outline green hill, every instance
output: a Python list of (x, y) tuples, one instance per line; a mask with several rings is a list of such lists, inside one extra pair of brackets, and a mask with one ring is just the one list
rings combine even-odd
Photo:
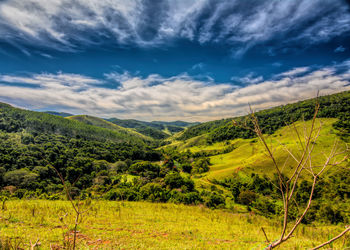
[(80, 189), (88, 188), (93, 184), (93, 180), (100, 171), (106, 171), (108, 164), (119, 161), (160, 160), (160, 155), (149, 147), (149, 141), (135, 132), (130, 132), (126, 129), (114, 130), (91, 125), (78, 121), (40, 112), (36, 112), (15, 108), (7, 104), (0, 103), (0, 186), (12, 185), (27, 190), (43, 190), (40, 192), (54, 192), (59, 187), (60, 181), (53, 170), (48, 167), (48, 161), (57, 168), (68, 181), (72, 183), (78, 180), (76, 187)]
[[(74, 195), (96, 199), (185, 203), (195, 205), (202, 204), (211, 208), (225, 208), (243, 212), (252, 210), (265, 216), (278, 217), (281, 210), (281, 198), (276, 185), (275, 170), (253, 132), (246, 128), (234, 125), (231, 119), (210, 122), (190, 127), (163, 141), (152, 140), (132, 130), (143, 126), (160, 131), (173, 124), (158, 122), (144, 123), (133, 120), (121, 120), (124, 125), (134, 128), (125, 128), (99, 118), (88, 116), (64, 117), (14, 108), (6, 104), (0, 104), (0, 195), (16, 198), (30, 197), (55, 199), (61, 195), (62, 185), (48, 162), (55, 166), (67, 181), (74, 185)], [(275, 153), (278, 164), (286, 164), (282, 173), (288, 175), (293, 161), (283, 148), (288, 147), (295, 154), (299, 154), (295, 144), (295, 138), (287, 125), (293, 123), (301, 134), (308, 129), (315, 105), (315, 99), (305, 101), (261, 111), (256, 114), (269, 144)], [(316, 221), (323, 221), (327, 223), (349, 223), (349, 195), (350, 175), (347, 162), (336, 171), (330, 170), (321, 179), (310, 218), (305, 218), (305, 223)], [(339, 150), (344, 149), (349, 134), (350, 92), (344, 92), (338, 94), (319, 98), (321, 108), (316, 123), (323, 126), (318, 141), (313, 144), (315, 148), (313, 162), (317, 165), (323, 161), (324, 153), (328, 153), (335, 139), (339, 140)], [(310, 183), (304, 174), (297, 186), (299, 196), (295, 197), (301, 205), (305, 205), (305, 194), (310, 187)], [(244, 122), (246, 117), (234, 118), (238, 122)], [(155, 145), (160, 143), (164, 146), (154, 150)], [(247, 127), (252, 126), (247, 119)], [(338, 203), (330, 203), (336, 198)]]
[(90, 125), (107, 129), (118, 132), (119, 133), (123, 133), (142, 138), (148, 140), (152, 140), (151, 138), (135, 131), (131, 129), (124, 128), (106, 120), (100, 118), (87, 115), (77, 115), (73, 116), (65, 117), (68, 119), (81, 122)]
[(65, 117), (73, 116), (74, 115), (69, 113), (63, 112), (50, 111), (46, 111), (43, 113), (52, 114), (50, 115), (55, 115)]
[[(278, 129), (286, 125), (302, 119), (308, 120), (312, 118), (315, 108), (316, 98), (294, 103), (256, 112), (256, 115), (265, 133), (272, 134)], [(234, 120), (239, 123), (244, 122), (247, 116), (243, 116), (241, 117), (212, 121), (193, 126), (185, 130), (181, 135), (176, 138), (179, 140), (186, 140), (201, 135), (206, 135), (207, 142), (210, 143), (219, 142), (239, 138), (253, 138), (255, 135), (253, 131), (234, 125), (232, 121)], [(322, 96), (317, 99), (320, 104), (320, 111), (318, 115), (319, 118), (339, 118), (340, 122), (334, 126), (342, 126), (347, 134), (350, 130), (350, 125), (349, 121), (350, 115), (350, 91), (340, 93), (326, 96)], [(252, 124), (248, 124), (247, 125), (252, 126)]]
[[(250, 139), (246, 139), (240, 138), (223, 142), (218, 142), (208, 145), (203, 140), (204, 134), (184, 141), (174, 142), (164, 148), (171, 148), (173, 147), (182, 152), (190, 151), (192, 153), (199, 156), (207, 156), (210, 160), (210, 170), (206, 173), (201, 175), (201, 179), (208, 181), (223, 179), (232, 176), (233, 173), (238, 172), (248, 175), (252, 173), (270, 176), (274, 173), (274, 167), (271, 161), (266, 155), (265, 151), (261, 144), (256, 138)], [(332, 142), (337, 139), (345, 150), (345, 144), (339, 136), (339, 132), (332, 126), (337, 122), (337, 118), (318, 118), (316, 124), (322, 127), (319, 139), (315, 148), (315, 153), (320, 155), (321, 151), (328, 152), (332, 146)], [(286, 126), (279, 129), (274, 133), (267, 136), (267, 140), (278, 156), (279, 164), (283, 164), (288, 156), (287, 152), (283, 150), (286, 145), (292, 145), (294, 151), (298, 151), (294, 144), (295, 140), (295, 134), (291, 133), (290, 126)], [(298, 128), (300, 133), (303, 133), (304, 126), (309, 127), (311, 121), (304, 123), (299, 121), (293, 124)], [(314, 160), (320, 165), (321, 157)], [(286, 164), (292, 165), (292, 159), (289, 159)]]
[(168, 122), (156, 121), (148, 122), (130, 119), (123, 120), (115, 118), (108, 119), (108, 121), (125, 128), (131, 128), (140, 133), (155, 139), (163, 139), (167, 138), (175, 133), (182, 131), (187, 127), (189, 127), (193, 125), (197, 125), (199, 123), (192, 123), (180, 121)]
[(77, 121), (71, 119), (67, 119), (59, 116), (38, 112), (31, 111), (15, 108), (7, 104), (0, 103), (0, 129), (7, 132), (20, 132), (24, 130), (33, 134), (53, 134), (65, 136), (72, 138), (101, 141), (126, 142), (143, 143), (143, 139), (138, 135), (133, 132), (132, 133), (124, 129), (114, 130), (90, 125)]

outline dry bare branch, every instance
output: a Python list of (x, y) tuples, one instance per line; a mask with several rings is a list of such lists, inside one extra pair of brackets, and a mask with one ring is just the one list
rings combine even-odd
[[(338, 152), (338, 141), (335, 140), (330, 152), (326, 157), (325, 162), (320, 166), (314, 166), (312, 163), (314, 148), (319, 137), (322, 128), (322, 124), (316, 128), (316, 119), (320, 106), (318, 101), (315, 106), (315, 110), (311, 122), (310, 130), (307, 129), (305, 121), (304, 124), (304, 142), (302, 142), (301, 136), (295, 124), (292, 125), (297, 138), (296, 144), (300, 144), (300, 148), (299, 150), (300, 156), (295, 155), (284, 145), (280, 143), (289, 156), (293, 158), (296, 163), (290, 177), (286, 176), (287, 177), (282, 176), (282, 171), (287, 162), (286, 160), (281, 168), (278, 164), (273, 151), (268, 144), (253, 110), (250, 106), (251, 115), (250, 116), (254, 127), (254, 131), (263, 145), (268, 157), (271, 159), (274, 167), (277, 172), (279, 181), (279, 189), (281, 193), (283, 204), (283, 224), (281, 233), (279, 239), (269, 244), (267, 248), (270, 249), (277, 247), (292, 237), (294, 232), (306, 215), (310, 208), (318, 178), (327, 168), (329, 166), (335, 166), (340, 164), (349, 158), (346, 156), (341, 160), (335, 161), (335, 157), (349, 151), (347, 150)], [(287, 232), (290, 223), (288, 219), (290, 203), (291, 201), (295, 202), (299, 211), (299, 205), (293, 197), (296, 191), (296, 187), (304, 171), (308, 173), (312, 176), (312, 184), (307, 203), (301, 215), (300, 214)], [(327, 242), (323, 243), (319, 247), (324, 246), (339, 238), (349, 231), (349, 227), (340, 234)], [(266, 240), (268, 239), (263, 229)], [(290, 125), (288, 129), (292, 130)]]

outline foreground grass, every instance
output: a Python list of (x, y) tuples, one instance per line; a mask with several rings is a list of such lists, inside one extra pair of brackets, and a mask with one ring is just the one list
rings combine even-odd
[[(231, 212), (220, 210), (212, 210), (199, 206), (190, 206), (171, 204), (158, 204), (143, 202), (125, 202), (93, 201), (89, 209), (82, 219), (79, 225), (78, 242), (79, 249), (210, 249), (262, 249), (267, 245), (260, 227), (264, 227), (269, 239), (277, 239), (279, 231), (280, 222), (249, 214), (235, 214)], [(9, 239), (12, 244), (18, 244), (23, 248), (29, 248), (29, 241), (35, 242), (39, 238), (41, 249), (58, 249), (72, 239), (72, 233), (67, 233), (73, 228), (74, 218), (74, 213), (69, 202), (65, 201), (23, 200), (7, 201), (5, 210), (0, 210), (0, 239), (4, 242)], [(311, 247), (326, 240), (342, 230), (342, 226), (306, 226), (302, 225), (291, 240), (283, 245), (283, 249), (294, 249)], [(332, 246), (336, 249), (340, 249), (350, 245), (342, 238)]]

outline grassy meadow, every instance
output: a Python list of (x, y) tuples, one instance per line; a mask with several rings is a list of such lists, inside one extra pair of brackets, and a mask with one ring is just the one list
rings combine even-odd
[[(280, 229), (280, 221), (270, 220), (254, 214), (243, 214), (220, 210), (211, 210), (202, 206), (189, 206), (165, 203), (128, 202), (93, 201), (79, 223), (77, 240), (79, 249), (262, 249), (266, 246), (264, 234), (261, 229), (262, 226), (265, 230), (269, 239), (277, 239)], [(39, 249), (61, 249), (73, 240), (74, 213), (70, 203), (66, 201), (29, 200), (12, 200), (5, 203), (0, 213), (0, 237), (3, 248), (10, 246), (25, 249), (30, 249), (30, 241), (34, 242), (39, 239)], [(309, 226), (301, 225), (293, 238), (282, 246), (283, 249), (296, 249), (312, 247), (336, 234), (342, 230), (342, 226)], [(348, 238), (343, 238), (331, 245), (335, 249), (342, 249), (350, 246)]]
[[(200, 180), (204, 183), (206, 180), (210, 181), (214, 179), (221, 179), (232, 176), (232, 173), (237, 172), (248, 174), (255, 173), (271, 177), (274, 172), (274, 168), (272, 164), (271, 159), (267, 157), (265, 149), (257, 138), (251, 139), (237, 139), (223, 142), (219, 142), (209, 145), (197, 143), (204, 140), (203, 135), (182, 142), (176, 141), (166, 147), (175, 147), (183, 152), (189, 149), (192, 153), (201, 152), (209, 152), (215, 150), (222, 150), (233, 144), (234, 150), (228, 153), (214, 155), (210, 157), (210, 170), (201, 176)], [(304, 134), (304, 130), (310, 129), (311, 121), (303, 122), (299, 121), (290, 126), (283, 127), (271, 135), (266, 135), (267, 141), (275, 153), (279, 164), (283, 165), (287, 157), (288, 158), (284, 173), (289, 173), (289, 169), (293, 166), (294, 162), (292, 158), (288, 156), (288, 152), (284, 148), (288, 148), (293, 154), (298, 155), (299, 145), (297, 137), (293, 125), (297, 128), (302, 137)], [(313, 155), (314, 165), (319, 165), (324, 161), (323, 152), (330, 152), (334, 141), (339, 141), (338, 151), (342, 151), (345, 147), (345, 143), (340, 139), (332, 125), (338, 119), (330, 118), (319, 118), (316, 122), (316, 128), (321, 127), (320, 134), (315, 146)]]

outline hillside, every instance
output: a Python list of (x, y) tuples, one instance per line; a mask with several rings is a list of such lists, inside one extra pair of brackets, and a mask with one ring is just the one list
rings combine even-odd
[[(218, 142), (208, 145), (204, 139), (205, 135), (201, 135), (184, 141), (179, 141), (163, 147), (166, 150), (170, 148), (174, 148), (181, 152), (191, 152), (192, 154), (205, 156), (210, 159), (210, 170), (206, 173), (202, 174), (201, 179), (208, 181), (221, 180), (232, 176), (233, 173), (239, 172), (248, 176), (253, 173), (261, 175), (266, 175), (271, 177), (274, 170), (271, 160), (267, 157), (264, 149), (261, 144), (256, 138), (250, 139), (245, 139), (241, 138), (230, 140), (223, 142)], [(317, 126), (322, 126), (319, 140), (315, 149), (315, 153), (320, 155), (321, 151), (327, 152), (330, 151), (333, 141), (337, 140), (341, 142), (341, 147), (345, 150), (345, 144), (339, 136), (339, 132), (333, 126), (338, 120), (334, 118), (319, 118), (316, 122)], [(296, 145), (292, 144), (295, 142), (295, 136), (288, 125), (279, 129), (274, 133), (267, 136), (267, 140), (278, 156), (279, 163), (283, 163), (289, 155), (283, 148), (287, 145), (292, 145), (294, 150), (297, 151)], [(310, 120), (304, 124), (303, 122), (297, 122), (291, 125), (297, 128), (300, 133), (303, 133), (304, 126), (310, 127)], [(289, 159), (286, 164), (291, 166), (293, 159)], [(322, 158), (315, 158), (316, 162)], [(320, 162), (315, 163), (320, 165)]]
[(74, 115), (69, 113), (63, 112), (50, 111), (46, 111), (43, 113), (45, 113), (58, 116), (65, 117), (73, 116)]
[[(237, 203), (248, 205), (249, 209), (267, 216), (274, 217), (281, 209), (280, 191), (277, 187), (278, 181), (275, 168), (271, 160), (268, 156), (263, 146), (257, 138), (247, 139), (241, 138), (208, 144), (204, 134), (184, 141), (176, 141), (161, 148), (173, 160), (175, 164), (185, 170), (190, 169), (195, 187), (203, 192), (207, 190), (228, 197)], [(328, 220), (334, 223), (349, 221), (350, 204), (347, 198), (350, 193), (350, 178), (349, 163), (345, 162), (335, 167), (328, 167), (326, 173), (323, 174), (318, 187), (318, 194), (314, 198), (311, 217), (304, 219), (304, 223), (310, 223), (315, 220)], [(310, 129), (311, 121), (303, 122), (299, 121), (289, 126), (285, 126), (279, 129), (275, 133), (264, 136), (270, 148), (272, 148), (278, 165), (282, 170), (283, 176), (291, 176), (295, 161), (289, 154), (285, 147), (294, 155), (300, 155), (300, 146), (294, 128), (302, 135)], [(342, 152), (347, 149), (343, 134), (333, 126), (339, 122), (336, 118), (317, 118), (315, 130), (321, 127), (318, 139), (313, 145), (312, 166), (322, 166), (327, 155), (332, 151), (333, 144), (337, 143), (337, 152)], [(307, 201), (307, 193), (310, 188), (309, 173), (305, 171), (300, 177), (300, 182), (297, 187), (298, 193), (297, 202), (303, 204)], [(340, 155), (334, 162), (339, 161), (345, 156), (349, 156), (349, 151)], [(338, 203), (329, 203), (336, 198)], [(243, 198), (245, 194), (248, 198)], [(299, 208), (293, 207), (297, 211)]]
[(103, 119), (96, 117), (85, 115), (74, 115), (76, 116), (71, 116), (65, 117), (68, 119), (81, 122), (90, 125), (107, 129), (121, 133), (129, 134), (138, 137), (148, 140), (152, 140), (151, 138), (141, 134), (131, 129), (127, 129), (123, 127), (117, 125), (113, 123)]
[(117, 125), (127, 128), (131, 128), (140, 133), (151, 137), (155, 139), (164, 139), (175, 133), (182, 131), (186, 128), (193, 125), (197, 125), (199, 123), (191, 123), (180, 121), (168, 122), (156, 121), (148, 122), (130, 119), (124, 120), (119, 119), (115, 118), (112, 118), (107, 120)]
[(15, 108), (7, 104), (0, 103), (0, 113), (1, 117), (0, 125), (0, 129), (9, 133), (20, 132), (24, 130), (35, 135), (40, 134), (53, 134), (65, 136), (69, 136), (71, 138), (77, 138), (81, 139), (101, 141), (128, 142), (143, 143), (143, 141), (140, 137), (135, 135), (135, 133), (131, 133), (126, 130), (119, 130), (119, 131), (102, 128), (90, 125), (80, 122), (54, 115)]
[[(0, 104), (0, 195), (10, 198), (22, 198), (29, 197), (51, 199), (62, 199), (62, 186), (54, 171), (48, 163), (52, 164), (70, 184), (74, 184), (74, 196), (95, 199), (162, 202), (170, 202), (197, 205), (201, 204), (207, 207), (233, 209), (242, 212), (252, 211), (270, 217), (278, 217), (281, 209), (281, 198), (276, 187), (276, 177), (273, 167), (254, 134), (248, 129), (233, 125), (230, 119), (210, 122), (190, 127), (164, 142), (162, 147), (155, 149), (153, 144), (158, 140), (150, 140), (129, 128), (124, 128), (99, 118), (88, 116), (63, 117), (18, 109), (6, 104)], [(289, 146), (296, 155), (295, 140), (287, 124), (294, 126), (302, 133), (310, 127), (310, 121), (302, 122), (299, 118), (303, 117), (308, 121), (313, 111), (314, 99), (297, 103), (258, 112), (257, 115), (269, 143), (278, 157), (278, 163), (282, 164), (286, 159), (286, 167), (283, 173), (288, 175), (292, 159), (288, 159), (283, 146)], [(346, 163), (337, 171), (330, 171), (322, 177), (321, 192), (315, 198), (313, 216), (306, 219), (305, 224), (320, 220), (329, 223), (347, 223), (350, 219), (348, 211), (350, 191), (346, 188), (350, 183), (350, 175)], [(349, 91), (335, 95), (322, 97), (320, 115), (316, 122), (318, 127), (322, 123), (321, 135), (315, 146), (314, 164), (319, 164), (323, 159), (323, 152), (329, 152), (334, 139), (338, 139), (340, 150), (348, 139), (349, 124), (348, 120), (349, 100)], [(300, 176), (304, 181), (296, 187), (303, 194), (310, 186), (306, 176)], [(300, 204), (305, 204), (305, 194), (297, 198)], [(248, 195), (251, 200), (243, 199), (243, 195)], [(333, 199), (338, 199), (337, 203), (330, 203)], [(237, 120), (244, 120), (243, 116)], [(189, 137), (177, 139), (182, 136)]]
[(60, 189), (60, 182), (52, 168), (48, 167), (48, 162), (59, 170), (65, 178), (72, 183), (77, 181), (76, 188), (83, 189), (91, 186), (97, 173), (106, 169), (108, 162), (115, 162), (119, 160), (127, 161), (148, 160), (160, 160), (160, 155), (149, 147), (146, 140), (141, 135), (122, 129), (118, 131), (91, 125), (54, 115), (24, 110), (9, 106), (11, 105), (0, 103), (0, 187), (13, 186), (20, 191), (15, 195), (23, 196), (23, 191), (36, 190), (46, 193), (53, 193)]
[[(312, 118), (315, 108), (316, 98), (294, 103), (256, 112), (256, 115), (265, 133), (272, 134), (278, 129), (286, 125), (302, 119), (307, 120)], [(254, 132), (243, 128), (239, 126), (234, 126), (232, 119), (239, 123), (243, 122), (247, 119), (247, 115), (240, 117), (207, 122), (188, 128), (179, 136), (175, 139), (182, 140), (186, 140), (201, 135), (205, 135), (207, 142), (210, 143), (219, 142), (239, 138), (252, 138), (255, 136)], [(350, 109), (350, 91), (347, 91), (331, 95), (318, 97), (318, 101), (320, 104), (320, 111), (318, 115), (319, 118), (340, 118), (340, 122), (334, 126), (340, 126), (345, 129), (344, 133), (349, 133), (350, 129), (349, 119)]]

